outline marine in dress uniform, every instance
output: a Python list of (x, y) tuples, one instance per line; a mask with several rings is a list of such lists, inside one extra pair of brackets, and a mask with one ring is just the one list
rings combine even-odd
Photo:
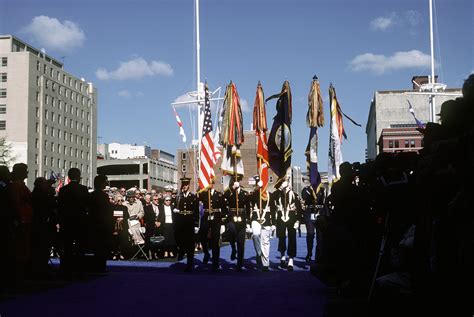
[[(284, 181), (278, 190), (274, 192), (274, 202), (276, 210), (276, 230), (279, 241), (278, 250), (281, 254), (281, 267), (287, 267), (288, 271), (293, 271), (293, 259), (296, 255), (296, 229), (298, 228), (301, 217), (301, 204), (297, 195), (290, 187), (287, 181)], [(285, 254), (286, 252), (289, 258), (287, 264)], [(288, 249), (286, 242), (288, 236)]]
[(209, 245), (210, 244), (212, 252), (212, 270), (216, 272), (219, 268), (220, 245), (219, 247), (220, 235), (220, 230), (222, 222), (222, 212), (225, 207), (224, 203), (225, 203), (223, 194), (213, 188), (214, 182), (213, 180), (208, 189), (199, 193), (198, 197), (203, 205), (204, 212), (201, 218), (199, 237), (203, 249), (204, 255), (203, 263), (207, 264), (210, 258)]
[[(304, 187), (301, 194), (304, 204), (304, 211), (303, 216), (306, 228), (307, 235), (306, 238), (307, 249), (306, 262), (310, 262), (311, 261), (315, 235), (317, 235), (315, 224), (320, 209), (323, 208), (324, 200), (324, 188), (320, 189), (317, 194), (316, 194), (311, 185)], [(316, 250), (318, 247), (318, 243), (316, 243)]]
[[(246, 225), (250, 223), (250, 213), (249, 194), (241, 188), (239, 183), (237, 180), (233, 185), (224, 195), (226, 202), (226, 214), (227, 228), (230, 244), (232, 249), (231, 260), (235, 260), (237, 257), (237, 270), (242, 271), (246, 229)], [(240, 177), (238, 179), (240, 182)]]
[(266, 200), (261, 199), (260, 189), (263, 185), (258, 176), (254, 177), (257, 186), (251, 195), (251, 222), (252, 238), (256, 254), (257, 265), (262, 267), (262, 271), (269, 271), (269, 263), (270, 241), (272, 233), (275, 229), (274, 220), (274, 210), (271, 206), (271, 196), (269, 192), (266, 192)]
[(198, 229), (199, 225), (199, 202), (197, 196), (189, 191), (190, 178), (183, 177), (181, 179), (181, 190), (176, 199), (176, 207), (174, 210), (174, 217), (173, 222), (175, 226), (175, 236), (178, 249), (178, 260), (181, 260), (185, 253), (187, 256), (187, 263), (185, 271), (187, 272), (191, 272), (193, 268), (194, 252), (195, 245), (194, 236)]

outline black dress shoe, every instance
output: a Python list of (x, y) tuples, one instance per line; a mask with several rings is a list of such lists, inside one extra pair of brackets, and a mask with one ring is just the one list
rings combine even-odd
[(305, 259), (308, 264), (311, 260), (312, 255), (311, 257), (311, 255), (307, 255)]
[(210, 254), (209, 253), (205, 253), (203, 260), (203, 263), (206, 264), (208, 263), (210, 258)]
[(229, 258), (233, 261), (236, 260), (236, 251), (234, 250), (232, 250), (231, 257)]
[(293, 265), (292, 267), (291, 265), (287, 267), (287, 270), (290, 272), (294, 271), (293, 270)]
[(281, 260), (280, 263), (280, 267), (285, 268), (287, 265), (286, 260)]
[(268, 266), (264, 266), (262, 269), (262, 272), (269, 272), (269, 267)]

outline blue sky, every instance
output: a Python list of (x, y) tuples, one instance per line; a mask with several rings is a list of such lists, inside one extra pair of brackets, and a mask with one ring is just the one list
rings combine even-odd
[[(304, 153), (309, 131), (305, 124), (309, 86), (314, 73), (319, 77), (325, 104), (325, 118), (328, 123), (328, 88), (330, 81), (334, 84), (343, 111), (363, 125), (361, 129), (344, 120), (348, 139), (342, 145), (344, 160), (363, 161), (366, 147), (365, 125), (371, 100), (376, 90), (410, 89), (412, 76), (430, 74), (429, 17), (428, 0), (395, 0), (391, 1), (369, 0), (295, 0), (291, 1), (249, 0), (201, 0), (201, 78), (207, 80), (211, 89), (224, 88), (230, 80), (235, 82), (244, 106), (244, 126), (249, 129), (257, 82), (261, 80), (266, 97), (279, 92), (284, 80), (290, 80), (293, 96), (293, 163), (305, 167)], [(45, 48), (48, 54), (64, 62), (66, 71), (92, 82), (99, 90), (99, 134), (101, 142), (113, 142), (145, 144), (174, 153), (176, 149), (183, 146), (170, 104), (188, 91), (195, 90), (194, 5), (192, 0), (163, 1), (155, 0), (53, 0), (0, 0), (0, 34), (12, 34), (38, 48)], [(464, 79), (474, 70), (474, 2), (470, 0), (435, 0), (435, 23), (437, 74), (448, 87), (461, 87)], [(319, 170), (327, 170), (328, 124), (319, 131)], [(189, 107), (182, 107), (178, 110), (189, 140), (192, 136)], [(269, 127), (275, 112), (275, 100), (266, 104)]]

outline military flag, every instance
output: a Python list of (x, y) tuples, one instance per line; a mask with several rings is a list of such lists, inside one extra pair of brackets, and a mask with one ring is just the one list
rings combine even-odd
[(323, 102), (320, 90), (320, 86), (318, 78), (314, 76), (312, 81), (308, 98), (308, 109), (306, 122), (310, 130), (309, 138), (305, 153), (306, 157), (307, 169), (310, 180), (310, 184), (316, 194), (321, 181), (321, 176), (318, 170), (318, 160), (317, 156), (318, 142), (318, 137), (317, 128), (324, 126)]
[(263, 183), (260, 189), (260, 196), (262, 200), (267, 200), (267, 190), (269, 177), (268, 170), (269, 161), (268, 156), (267, 139), (266, 134), (267, 128), (266, 113), (263, 89), (259, 81), (257, 88), (255, 100), (254, 104), (253, 117), (253, 126), (255, 130), (256, 136), (256, 147), (257, 165), (258, 173), (260, 180)]
[(182, 122), (174, 106), (173, 105), (173, 109), (177, 123), (177, 124), (179, 128), (179, 133), (182, 137), (182, 141), (185, 142), (186, 142), (186, 137), (183, 126)]
[(276, 106), (277, 113), (273, 119), (273, 123), (268, 142), (269, 159), (270, 167), (278, 177), (278, 179), (275, 185), (277, 187), (286, 179), (287, 172), (291, 165), (292, 145), (291, 125), (292, 117), (292, 99), (290, 85), (288, 81), (284, 81), (283, 85), (280, 93), (269, 97), (266, 101), (276, 98), (278, 98)]
[(425, 129), (425, 127), (424, 123), (417, 118), (415, 114), (415, 112), (409, 100), (407, 100), (409, 107), (409, 111), (412, 115), (417, 125), (418, 129), (420, 132)]
[(337, 99), (336, 92), (332, 84), (331, 83), (329, 89), (330, 111), (330, 135), (329, 146), (328, 169), (328, 180), (330, 187), (332, 183), (338, 180), (340, 176), (339, 169), (340, 164), (343, 162), (342, 154), (341, 150), (342, 138), (347, 139), (343, 124), (343, 115), (339, 103)]
[[(235, 179), (237, 179), (244, 174), (244, 168), (240, 150), (240, 146), (244, 142), (243, 125), (243, 121), (240, 100), (235, 84), (231, 81), (227, 87), (224, 99), (223, 109), (221, 114), (222, 118), (220, 130), (219, 143), (223, 146), (222, 153), (222, 159), (221, 168), (225, 176), (226, 175), (234, 175)], [(224, 187), (228, 186), (228, 183), (224, 183)]]

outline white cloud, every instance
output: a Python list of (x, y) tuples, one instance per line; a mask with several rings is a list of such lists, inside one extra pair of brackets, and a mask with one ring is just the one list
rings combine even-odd
[(392, 56), (378, 55), (367, 53), (356, 56), (350, 63), (349, 67), (354, 71), (369, 71), (377, 74), (381, 74), (388, 71), (411, 68), (430, 67), (431, 60), (429, 55), (417, 50), (395, 52)]
[(69, 51), (74, 48), (82, 46), (85, 40), (85, 34), (76, 23), (66, 20), (61, 23), (58, 19), (42, 15), (33, 18), (30, 24), (23, 28), (21, 32), (32, 37), (37, 44), (47, 49), (51, 49), (61, 51)]
[(370, 25), (373, 30), (377, 30), (384, 31), (393, 26), (397, 23), (396, 21), (398, 20), (397, 15), (394, 11), (387, 17), (378, 17), (371, 21)]
[(374, 19), (370, 22), (370, 26), (372, 30), (379, 31), (385, 31), (396, 26), (404, 26), (408, 25), (410, 29), (410, 33), (416, 33), (416, 27), (420, 24), (422, 20), (422, 15), (417, 11), (413, 10), (409, 10), (404, 12), (393, 12), (386, 16), (378, 17)]
[(108, 71), (104, 68), (100, 68), (96, 71), (96, 75), (98, 79), (104, 80), (115, 79), (113, 80), (141, 79), (148, 76), (154, 76), (158, 75), (169, 76), (173, 75), (174, 72), (172, 66), (162, 61), (155, 61), (147, 62), (144, 58), (138, 57), (131, 60), (124, 62), (120, 62), (120, 66), (116, 70)]
[(127, 98), (131, 97), (131, 93), (127, 90), (122, 90), (118, 92), (118, 96), (122, 97)]

